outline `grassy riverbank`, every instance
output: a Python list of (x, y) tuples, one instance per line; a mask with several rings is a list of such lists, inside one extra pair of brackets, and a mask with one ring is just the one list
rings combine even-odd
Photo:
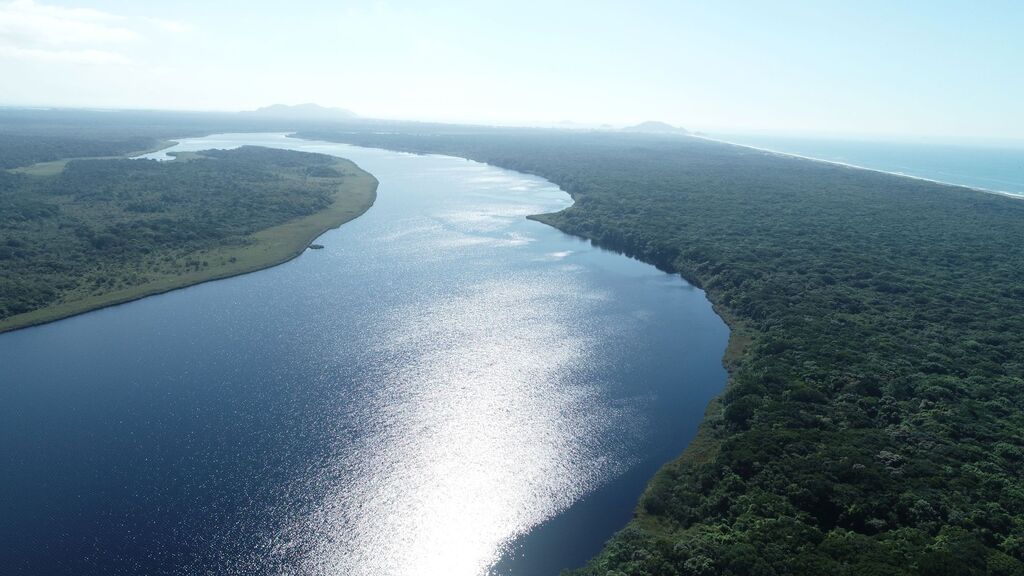
[(161, 140), (150, 146), (145, 148), (114, 155), (104, 156), (85, 157), (67, 158), (33, 164), (9, 169), (10, 172), (36, 176), (53, 176), (63, 172), (68, 163), (77, 160), (102, 160), (125, 159), (136, 157), (168, 148), (176, 144), (173, 140)]
[(233, 151), (206, 151), (188, 161), (75, 160), (55, 171), (0, 175), (0, 199), (3, 224), (0, 230), (0, 332), (33, 325), (195, 284), (241, 274), (280, 264), (300, 254), (315, 237), (364, 213), (375, 201), (377, 180), (349, 161), (321, 155), (247, 147)]
[(971, 190), (693, 139), (614, 134), (444, 127), (405, 133), (307, 131), (306, 137), (414, 152), (460, 156), (544, 177), (571, 193), (576, 203), (564, 212), (536, 217), (558, 228), (680, 274), (703, 289), (733, 331), (728, 361), (732, 378), (719, 402), (712, 404), (697, 441), (651, 482), (630, 522), (580, 574), (681, 575), (885, 574), (1018, 575), (1024, 573), (1024, 280), (1024, 202)]

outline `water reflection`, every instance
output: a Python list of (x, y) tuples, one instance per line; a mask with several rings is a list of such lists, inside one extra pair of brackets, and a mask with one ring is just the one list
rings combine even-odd
[(474, 285), (424, 308), (414, 305), (394, 311), (384, 322), (389, 326), (371, 345), (382, 365), (366, 384), (372, 389), (351, 422), (366, 433), (353, 445), (342, 447), (324, 478), (329, 483), (343, 476), (349, 480), (329, 487), (323, 503), (289, 528), (287, 545), (310, 549), (302, 565), (314, 574), (479, 574), (495, 561), (503, 543), (564, 508), (614, 470), (615, 464), (602, 457), (599, 441), (620, 417), (602, 403), (597, 389), (576, 366), (586, 365), (593, 350), (585, 338), (570, 333), (567, 319), (581, 312), (559, 289), (567, 287), (530, 276)]
[[(218, 135), (179, 143), (178, 151), (257, 144), (336, 154), (354, 160), (381, 180), (377, 203), (366, 215), (318, 239), (325, 248), (264, 272), (203, 285), (0, 337), (0, 376), (13, 384), (0, 390), (8, 418), (0, 422), (0, 450), (37, 474), (0, 481), (0, 497), (14, 503), (2, 535), (13, 543), (0, 558), (34, 568), (24, 573), (129, 574), (484, 574), (514, 545), (520, 574), (554, 573), (587, 557), (624, 522), (652, 468), (679, 451), (695, 428), (706, 403), (725, 381), (720, 362), (727, 332), (700, 292), (648, 266), (591, 247), (523, 216), (567, 207), (569, 197), (545, 181), (454, 158), (416, 156), (265, 135)], [(538, 535), (565, 546), (534, 546), (529, 539)], [(73, 439), (80, 445), (72, 455), (62, 449)], [(30, 488), (41, 473), (52, 481)]]

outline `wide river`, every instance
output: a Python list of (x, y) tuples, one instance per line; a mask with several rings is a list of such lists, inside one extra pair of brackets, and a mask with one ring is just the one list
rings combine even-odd
[(729, 333), (702, 293), (679, 278), (524, 218), (529, 214), (561, 210), (572, 203), (567, 194), (543, 179), (451, 157), (412, 155), (262, 134), (229, 134), (182, 141), (173, 150), (227, 148), (247, 144), (329, 153), (350, 159), (380, 179), (377, 202), (365, 215), (318, 239), (325, 246), (280, 266), (0, 335), (0, 562), (6, 574), (136, 574), (411, 575), (550, 574), (583, 564), (628, 519), (647, 480), (691, 440), (709, 399), (721, 392), (726, 376), (720, 362)]

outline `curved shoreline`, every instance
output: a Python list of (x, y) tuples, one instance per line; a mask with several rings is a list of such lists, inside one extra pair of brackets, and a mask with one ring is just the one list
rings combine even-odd
[(644, 259), (617, 248), (604, 245), (592, 238), (561, 228), (553, 217), (576, 205), (575, 195), (566, 191), (573, 200), (573, 204), (559, 212), (531, 215), (527, 218), (549, 226), (565, 234), (588, 241), (594, 246), (633, 258), (671, 274), (678, 274), (682, 280), (702, 291), (714, 314), (718, 316), (726, 326), (729, 333), (726, 348), (720, 361), (727, 374), (726, 380), (719, 393), (708, 402), (694, 436), (676, 456), (662, 463), (656, 472), (648, 479), (643, 490), (637, 497), (632, 519), (619, 529), (623, 530), (634, 524), (648, 525), (659, 522), (657, 518), (647, 513), (643, 505), (644, 499), (659, 484), (670, 480), (671, 472), (683, 466), (702, 463), (711, 459), (717, 451), (722, 440), (715, 430), (722, 418), (724, 408), (720, 399), (733, 387), (735, 374), (748, 348), (757, 339), (757, 332), (748, 328), (740, 319), (730, 313), (720, 302), (720, 297), (707, 287), (703, 285), (693, 272), (668, 264), (662, 264)]
[[(424, 156), (440, 156), (472, 161), (496, 168), (538, 177), (551, 183), (572, 199), (573, 203), (556, 212), (525, 215), (525, 218), (550, 227), (564, 234), (589, 242), (592, 246), (631, 258), (670, 274), (677, 274), (681, 280), (701, 291), (712, 311), (725, 325), (728, 330), (728, 338), (721, 362), (726, 371), (726, 378), (721, 388), (706, 405), (694, 435), (676, 455), (659, 464), (654, 474), (646, 480), (642, 491), (636, 495), (631, 519), (619, 527), (608, 538), (614, 538), (616, 534), (635, 524), (650, 525), (659, 521), (645, 512), (643, 505), (644, 499), (658, 484), (667, 481), (671, 472), (679, 467), (706, 461), (713, 457), (722, 441), (715, 429), (722, 418), (723, 410), (721, 399), (734, 383), (734, 375), (748, 347), (756, 338), (757, 334), (746, 327), (742, 321), (730, 314), (699, 280), (694, 274), (671, 265), (647, 260), (621, 249), (603, 244), (590, 237), (570, 231), (559, 226), (553, 217), (572, 208), (577, 205), (577, 196), (540, 173), (519, 168), (511, 168), (469, 157), (443, 153), (416, 151), (365, 145), (345, 142), (345, 144), (357, 147)], [(287, 137), (310, 141), (317, 140), (303, 137), (297, 133), (289, 133)], [(563, 571), (577, 570), (583, 566), (566, 566)], [(599, 556), (604, 548), (603, 544), (590, 560)]]
[[(361, 180), (354, 185), (354, 193), (367, 196), (355, 209), (342, 201), (342, 192), (353, 193), (351, 178), (339, 186), (333, 203), (325, 210), (254, 233), (255, 244), (234, 249), (251, 251), (262, 246), (265, 259), (254, 263), (241, 263), (237, 267), (227, 266), (216, 270), (200, 271), (176, 277), (162, 284), (138, 287), (96, 296), (95, 299), (84, 299), (51, 306), (10, 317), (0, 322), (0, 334), (53, 322), (101, 309), (128, 303), (140, 299), (209, 282), (243, 275), (283, 264), (301, 255), (311, 243), (325, 233), (359, 217), (371, 208), (376, 199), (376, 191), (379, 183), (375, 177), (348, 160), (338, 157), (335, 166), (344, 172), (356, 175)], [(286, 237), (278, 238), (282, 233)]]

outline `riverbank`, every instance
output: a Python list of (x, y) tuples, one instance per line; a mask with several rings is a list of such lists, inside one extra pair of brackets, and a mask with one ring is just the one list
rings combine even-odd
[(728, 376), (722, 391), (708, 403), (695, 435), (679, 455), (663, 464), (649, 481), (637, 500), (632, 519), (619, 532), (638, 529), (661, 538), (668, 543), (678, 531), (678, 527), (664, 519), (656, 502), (686, 470), (713, 462), (728, 434), (724, 413), (723, 398), (733, 387), (737, 373), (741, 368), (749, 350), (764, 335), (730, 311), (723, 303), (723, 294), (714, 287), (703, 286), (695, 270), (677, 267), (673, 262), (641, 257), (619, 247), (604, 245), (590, 236), (583, 235), (563, 223), (560, 227), (559, 217), (563, 212), (531, 215), (527, 218), (552, 227), (566, 234), (586, 240), (598, 247), (639, 259), (666, 272), (678, 274), (691, 284), (703, 290), (715, 313), (728, 326), (729, 334), (727, 346), (721, 360)]
[(406, 134), (306, 133), (306, 137), (415, 152), (461, 156), (544, 177), (574, 195), (574, 206), (542, 219), (564, 231), (695, 279), (731, 326), (739, 361), (718, 407), (712, 404), (700, 439), (650, 483), (636, 516), (580, 574), (661, 574), (695, 567), (705, 572), (818, 574), (837, 571), (917, 574), (920, 567), (944, 566), (963, 575), (1023, 565), (1019, 446), (993, 452), (990, 440), (1022, 430), (1021, 413), (988, 400), (1006, 397), (1006, 407), (1021, 403), (1022, 366), (1005, 360), (1019, 356), (1024, 336), (1021, 283), (1024, 204), (1004, 196), (871, 170), (860, 170), (778, 154), (755, 154), (739, 146), (687, 138), (648, 138), (630, 135), (484, 131), (464, 134)]
[(335, 190), (331, 204), (318, 212), (258, 231), (250, 235), (245, 243), (212, 247), (187, 256), (208, 265), (173, 271), (145, 271), (149, 280), (143, 283), (99, 294), (90, 294), (12, 316), (0, 321), (0, 333), (54, 321), (102, 308), (125, 303), (154, 295), (203, 283), (257, 271), (284, 263), (300, 255), (311, 242), (328, 230), (336, 228), (366, 212), (376, 200), (377, 179), (350, 161), (339, 159), (330, 167), (338, 172), (342, 180)]

